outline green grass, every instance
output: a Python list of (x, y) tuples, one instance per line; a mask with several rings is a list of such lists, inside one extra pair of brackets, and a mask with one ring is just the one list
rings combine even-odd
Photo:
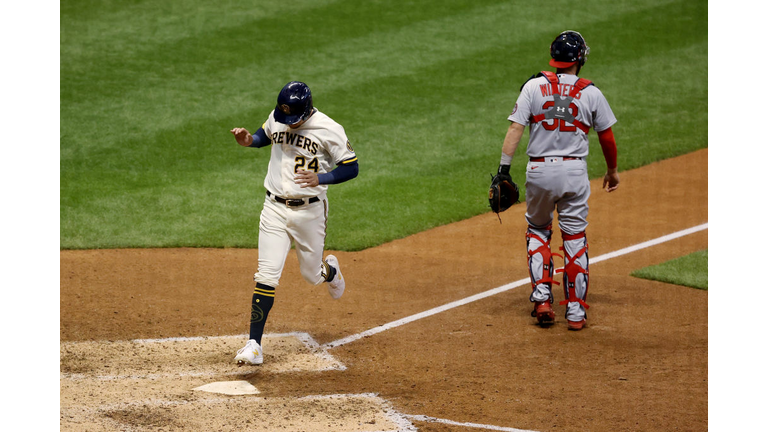
[[(283, 2), (268, 2), (183, 0), (178, 2), (70, 0), (61, 4), (61, 191), (61, 248), (154, 247), (256, 247), (269, 151), (239, 147), (227, 130), (238, 125), (257, 130), (273, 107), (278, 90), (291, 79), (306, 81), (312, 89), (316, 106), (343, 125), (360, 159), (360, 176), (353, 181), (329, 187), (330, 215), (327, 249), (358, 250), (488, 211), (487, 188), (498, 163), (509, 114), (524, 80), (547, 66), (549, 42), (563, 29), (579, 29), (593, 49), (582, 74), (600, 86), (620, 121), (614, 128), (619, 148), (619, 166), (621, 171), (707, 147), (707, 4), (702, 1), (594, 1), (555, 14), (535, 3), (502, 1), (295, 1), (287, 12)], [(590, 177), (602, 176), (606, 165), (593, 132), (589, 160)], [(513, 179), (524, 184), (525, 149), (522, 144), (512, 166)]]
[(653, 280), (706, 290), (708, 289), (708, 250), (702, 250), (680, 258), (657, 265), (648, 267), (634, 271), (630, 274), (635, 277)]

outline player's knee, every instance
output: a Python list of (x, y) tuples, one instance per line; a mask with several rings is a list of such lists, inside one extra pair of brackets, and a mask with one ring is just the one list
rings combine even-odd
[(279, 285), (279, 275), (275, 276), (270, 274), (266, 272), (261, 271), (254, 274), (254, 281), (261, 284), (269, 286), (274, 288)]
[(566, 235), (576, 235), (583, 234), (586, 230), (588, 225), (586, 221), (580, 218), (568, 217), (560, 214), (559, 227), (562, 234)]

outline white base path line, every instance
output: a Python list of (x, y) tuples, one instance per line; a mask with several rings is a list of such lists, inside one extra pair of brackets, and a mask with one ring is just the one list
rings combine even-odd
[[(343, 345), (387, 330), (461, 306), (479, 300), (510, 290), (531, 282), (529, 277), (487, 291), (412, 315), (368, 330), (363, 332), (330, 342), (326, 343), (322, 347), (327, 348), (331, 348)], [(666, 242), (707, 229), (708, 229), (708, 222), (704, 224), (670, 234), (645, 242), (596, 257), (590, 259), (590, 265), (606, 260), (614, 258)]]
[[(90, 380), (110, 381), (125, 380), (156, 380), (171, 377), (188, 377), (195, 378), (200, 377), (237, 376), (250, 375), (250, 373), (239, 370), (235, 371), (225, 371), (215, 368), (211, 370), (187, 372), (183, 371), (178, 372), (168, 371), (170, 372), (141, 375), (137, 374), (111, 375), (94, 375), (82, 373), (60, 373), (60, 378), (73, 381)], [(311, 371), (347, 370), (347, 367), (330, 354), (322, 347), (307, 332), (290, 332), (286, 333), (267, 333), (263, 335), (265, 339), (294, 337), (304, 345), (316, 358), (326, 362), (331, 366), (317, 367)], [(125, 341), (69, 341), (59, 343), (62, 347), (86, 344), (106, 344), (110, 345), (119, 342), (141, 344), (151, 344), (169, 342), (187, 342), (215, 340), (239, 339), (244, 342), (248, 340), (249, 334), (240, 334), (242, 335), (220, 336), (175, 337), (156, 339), (136, 339)], [(292, 369), (283, 369), (278, 372), (290, 372)]]
[[(166, 342), (175, 342), (198, 341), (213, 340), (236, 339), (241, 339), (246, 343), (250, 334), (241, 334), (239, 335), (210, 336), (174, 337), (150, 339), (134, 339), (125, 341), (121, 340), (73, 341), (67, 341), (59, 343), (62, 345), (75, 345), (87, 343), (102, 343), (125, 342), (142, 343), (146, 344)], [(320, 348), (319, 344), (306, 332), (289, 332), (285, 333), (265, 333), (263, 337), (288, 337), (293, 336), (307, 344), (312, 348)]]
[[(245, 398), (222, 397), (211, 395), (192, 400), (165, 400), (159, 399), (135, 400), (128, 400), (123, 402), (103, 404), (95, 407), (79, 406), (61, 408), (62, 416), (78, 418), (83, 415), (90, 416), (98, 415), (103, 418), (103, 413), (107, 411), (123, 410), (139, 407), (143, 408), (148, 406), (170, 408), (197, 406), (208, 407), (235, 404), (267, 404), (272, 403), (286, 405), (279, 400), (294, 402), (337, 400), (369, 399), (373, 405), (373, 409), (379, 409), (375, 413), (381, 415), (392, 423), (397, 429), (381, 430), (374, 432), (416, 432), (417, 428), (409, 421), (408, 416), (397, 411), (388, 400), (382, 398), (376, 393), (350, 393), (348, 394), (312, 395), (300, 397), (268, 397), (253, 395), (249, 395)], [(305, 418), (309, 416), (313, 409), (322, 409), (322, 406), (312, 405), (306, 413), (299, 415)], [(119, 429), (131, 431), (139, 429)], [(111, 418), (108, 422), (112, 423)]]
[(439, 423), (450, 425), (469, 427), (496, 431), (511, 432), (536, 432), (534, 431), (489, 425), (473, 423), (465, 423), (442, 419), (421, 415), (413, 415), (403, 414), (403, 416), (413, 421), (417, 421)]

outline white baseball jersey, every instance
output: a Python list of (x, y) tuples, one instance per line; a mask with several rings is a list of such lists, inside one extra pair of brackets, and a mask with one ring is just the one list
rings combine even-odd
[(356, 157), (342, 126), (318, 110), (303, 124), (295, 129), (276, 121), (272, 112), (263, 126), (265, 133), (272, 141), (270, 162), (263, 186), (272, 193), (284, 198), (305, 198), (324, 195), (328, 185), (321, 184), (315, 187), (302, 188), (295, 183), (295, 173), (301, 170), (313, 171), (318, 174), (329, 172), (339, 163), (353, 161)]
[[(536, 123), (531, 123), (532, 116), (544, 113), (552, 108), (554, 99), (549, 81), (542, 76), (530, 80), (524, 85), (513, 110), (508, 119), (524, 126), (531, 125), (527, 153), (529, 157), (559, 156), (570, 157), (587, 157), (589, 149), (588, 136), (583, 130), (561, 119), (549, 119)], [(608, 129), (617, 121), (605, 97), (596, 86), (590, 85), (577, 94), (569, 106), (572, 115), (585, 126), (592, 127), (598, 132)], [(579, 78), (575, 75), (559, 74), (561, 95), (568, 95), (573, 86)]]

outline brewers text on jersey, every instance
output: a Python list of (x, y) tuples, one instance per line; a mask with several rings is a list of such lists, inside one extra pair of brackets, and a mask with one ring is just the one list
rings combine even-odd
[(293, 145), (297, 147), (300, 147), (314, 155), (317, 154), (319, 144), (304, 136), (299, 134), (286, 131), (282, 131), (278, 132), (273, 132), (271, 137), (273, 144), (284, 144)]

